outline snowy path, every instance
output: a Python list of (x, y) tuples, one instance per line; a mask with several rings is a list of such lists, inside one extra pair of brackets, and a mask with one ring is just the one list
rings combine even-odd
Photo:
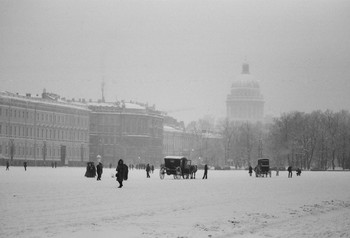
[(279, 177), (265, 178), (248, 177), (247, 171), (209, 171), (207, 180), (200, 179), (204, 171), (199, 171), (196, 180), (175, 180), (168, 176), (160, 181), (157, 170), (147, 179), (144, 171), (130, 171), (130, 177), (122, 189), (118, 189), (115, 179), (111, 177), (115, 170), (105, 169), (101, 181), (83, 177), (85, 168), (29, 168), (26, 172), (21, 167), (12, 167), (7, 172), (3, 166), (0, 175), (0, 237), (109, 237), (113, 235), (120, 237), (291, 237), (350, 237), (350, 193), (349, 186), (350, 172), (303, 172), (301, 177), (287, 178), (286, 172), (281, 172)]

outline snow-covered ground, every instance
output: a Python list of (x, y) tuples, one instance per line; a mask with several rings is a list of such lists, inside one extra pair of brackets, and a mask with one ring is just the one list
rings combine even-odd
[(129, 180), (125, 181), (122, 189), (117, 188), (118, 184), (112, 176), (116, 171), (105, 168), (101, 181), (84, 177), (85, 168), (49, 168), (29, 167), (26, 173), (22, 167), (10, 167), (10, 171), (5, 171), (5, 167), (0, 167), (0, 237), (149, 237), (350, 237), (350, 172), (310, 172), (304, 171), (300, 177), (287, 178), (287, 172), (281, 172), (277, 178), (273, 172), (272, 178), (261, 178), (249, 177), (247, 171), (208, 171), (208, 180), (202, 180), (203, 171), (198, 171), (196, 180), (176, 180), (166, 175), (164, 180), (160, 180), (158, 170), (147, 180), (145, 171), (134, 170), (129, 172)]

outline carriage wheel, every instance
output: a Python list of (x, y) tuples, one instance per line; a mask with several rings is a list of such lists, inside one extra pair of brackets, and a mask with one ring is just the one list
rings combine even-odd
[(160, 172), (160, 179), (164, 179), (165, 173), (165, 168), (161, 168), (159, 174)]

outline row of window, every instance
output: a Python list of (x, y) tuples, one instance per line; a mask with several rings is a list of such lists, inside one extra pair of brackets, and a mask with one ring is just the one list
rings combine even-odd
[[(120, 127), (123, 124), (119, 123), (119, 119), (120, 120), (118, 116), (114, 115), (115, 116), (94, 117), (91, 119), (90, 130), (93, 132), (97, 131), (109, 133), (116, 133), (120, 132)], [(162, 128), (162, 121), (157, 122), (159, 121), (152, 120), (151, 125), (148, 125), (148, 123), (147, 119), (143, 118), (129, 118), (123, 123), (125, 126), (125, 132), (135, 135), (138, 134), (143, 135), (147, 135), (149, 132), (149, 128)], [(118, 121), (118, 123), (108, 123), (111, 121), (116, 122)]]
[(163, 144), (163, 151), (167, 154), (176, 151), (190, 150), (189, 146), (191, 142), (191, 141), (190, 137), (183, 137), (183, 134), (171, 133), (172, 134), (167, 133), (165, 135), (164, 133)]
[[(162, 129), (158, 128), (148, 129), (147, 127), (137, 126), (132, 126), (130, 125), (126, 127), (124, 132), (129, 135), (149, 135), (149, 134), (155, 137), (161, 137), (162, 133)], [(92, 124), (90, 128), (92, 133), (97, 133), (97, 132), (109, 134), (117, 134), (121, 133), (121, 131), (120, 127), (106, 126), (97, 126)]]
[(0, 135), (12, 136), (17, 137), (24, 137), (40, 139), (62, 140), (79, 141), (88, 141), (89, 136), (87, 131), (77, 130), (78, 129), (73, 130), (55, 129), (50, 129), (41, 127), (27, 126), (19, 126), (0, 124)]
[[(35, 148), (34, 145), (31, 145), (15, 144), (15, 149), (14, 147), (13, 153), (14, 157), (23, 157), (27, 156), (33, 158), (34, 156), (34, 151), (36, 150), (35, 156), (39, 159), (43, 159), (44, 155), (44, 146), (42, 145)], [(67, 148), (66, 157), (71, 158), (75, 157), (79, 157), (79, 160), (83, 155), (83, 159), (87, 157), (87, 149), (85, 148)], [(46, 148), (46, 159), (49, 159), (51, 157), (55, 157), (60, 158), (61, 154), (61, 147), (59, 146), (53, 146), (47, 145)], [(0, 154), (10, 157), (10, 148), (7, 142), (2, 144), (0, 144)]]
[(89, 121), (87, 117), (78, 116), (74, 115), (69, 115), (59, 114), (51, 112), (45, 112), (29, 110), (29, 111), (25, 109), (16, 109), (10, 108), (0, 107), (0, 117), (5, 118), (8, 120), (12, 120), (19, 119), (35, 121), (34, 120), (36, 114), (36, 118), (37, 122), (56, 123), (60, 124), (64, 124), (74, 126), (88, 127), (88, 125)]

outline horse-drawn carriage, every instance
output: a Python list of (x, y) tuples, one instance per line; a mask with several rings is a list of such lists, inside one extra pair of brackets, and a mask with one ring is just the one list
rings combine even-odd
[(258, 162), (258, 164), (254, 169), (256, 176), (257, 177), (262, 177), (266, 176), (267, 178), (268, 174), (271, 178), (271, 171), (269, 165), (269, 159), (259, 159)]
[(174, 176), (174, 179), (179, 179), (182, 177), (187, 179), (191, 177), (191, 178), (195, 178), (195, 174), (197, 170), (197, 166), (195, 165), (191, 165), (191, 160), (189, 160), (185, 157), (181, 156), (166, 156), (164, 159), (164, 164), (161, 165), (160, 172), (160, 179), (164, 179), (165, 175), (165, 174)]

